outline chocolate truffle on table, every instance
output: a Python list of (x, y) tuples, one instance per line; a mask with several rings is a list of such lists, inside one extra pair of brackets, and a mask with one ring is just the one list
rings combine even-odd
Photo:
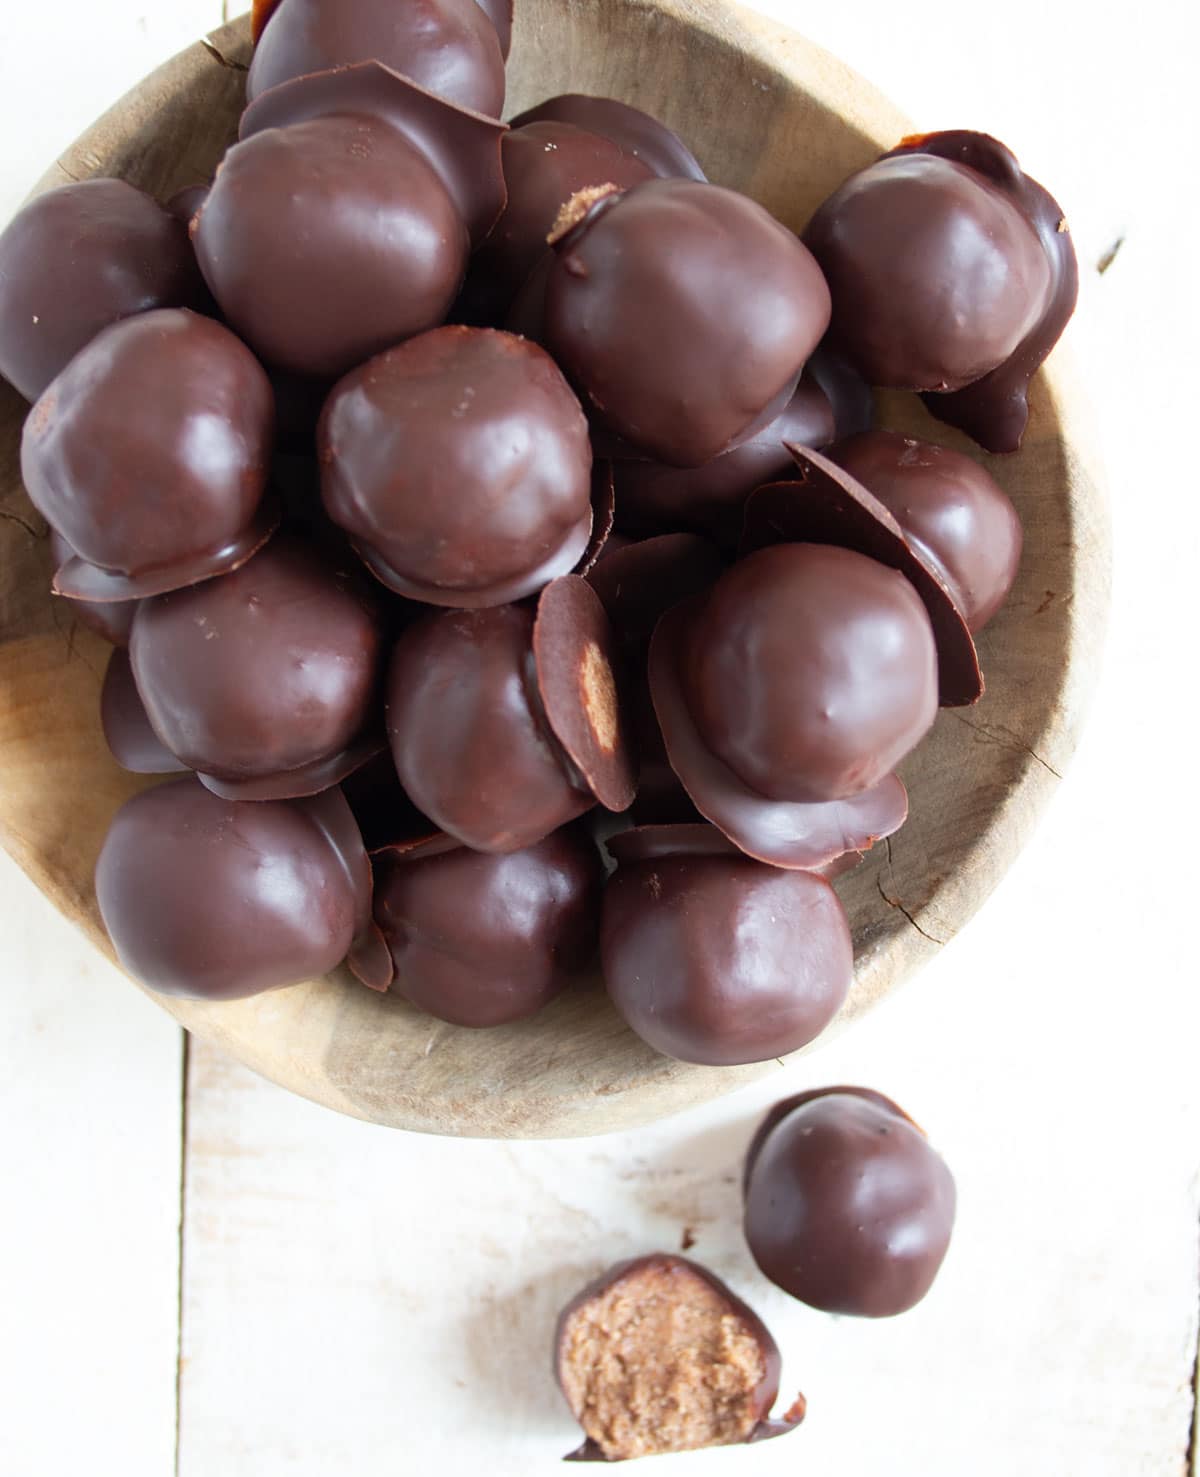
[(129, 645), (134, 675), (153, 728), (168, 749), (220, 793), (248, 799), (287, 797), (314, 793), (336, 782), (384, 744), (372, 721), (382, 672), (384, 624), (374, 588), (360, 571), (333, 562), (293, 536), (279, 535), (234, 574), (141, 602)]
[(540, 347), (504, 332), (455, 326), (431, 331), (362, 365), (337, 383), (323, 410), (318, 436), (324, 505), (332, 521), (345, 530), (376, 576), (392, 589), (415, 600), (461, 608), (490, 606), (525, 597), (574, 567), (586, 549), (591, 529), (591, 450), (585, 416), (557, 366)]
[(268, 538), (276, 516), (263, 502), (273, 430), (273, 400), (267, 376), (248, 349), (224, 326), (187, 310), (159, 308), (104, 328), (49, 386), (25, 420), (21, 456), (22, 475), (34, 505), (77, 552), (55, 574), (55, 592), (84, 600), (123, 600), (175, 589), (236, 568)]
[(617, 1264), (584, 1288), (562, 1310), (554, 1334), (554, 1366), (564, 1397), (588, 1438), (569, 1459), (615, 1461), (722, 1445), (743, 1444), (787, 1433), (805, 1417), (805, 1400), (798, 1395), (781, 1419), (769, 1419), (779, 1388), (781, 1360), (777, 1344), (758, 1316), (710, 1271), (683, 1257), (658, 1253)]
[(956, 450), (877, 429), (839, 443), (830, 449), (830, 458), (870, 491), (895, 517), (908, 541), (942, 577), (972, 634), (983, 628), (1003, 604), (1013, 584), (1020, 561), (1023, 537), (1020, 519), (1012, 503), (986, 468)]
[[(73, 599), (69, 605), (68, 614), (115, 646), (124, 647), (128, 645), (129, 637), (138, 602), (134, 600), (124, 601), (91, 602)], [(55, 571), (76, 557), (76, 550), (52, 527), (49, 536), (52, 566)]]
[(583, 831), (564, 827), (527, 849), (490, 856), (461, 847), (445, 851), (420, 847), (378, 858), (380, 876), (375, 895), (375, 915), (395, 962), (393, 992), (440, 1019), (467, 1027), (488, 1027), (520, 1020), (536, 1012), (580, 976), (594, 955), (603, 869), (596, 849)]
[(182, 223), (148, 195), (121, 179), (91, 179), (44, 192), (24, 206), (0, 234), (0, 373), (27, 399), (35, 401), (76, 354), (103, 329), (116, 321), (157, 308), (195, 306), (204, 296), (203, 285)]
[(546, 282), (544, 336), (548, 348), (611, 430), (642, 452), (677, 466), (699, 466), (735, 446), (781, 412), (794, 393), (803, 366), (829, 321), (829, 293), (816, 262), (796, 238), (757, 203), (734, 192), (694, 180), (655, 179), (622, 193), (582, 192), (565, 207), (555, 231), (555, 257)]
[(549, 121), (565, 123), (609, 139), (624, 151), (645, 163), (652, 173), (661, 178), (687, 178), (704, 182), (706, 176), (690, 150), (679, 135), (653, 116), (625, 102), (607, 97), (567, 93), (550, 98), (512, 119), (512, 128), (523, 128), (531, 124)]
[(366, 984), (385, 989), (391, 966), (370, 916), (371, 868), (349, 809), (337, 789), (305, 800), (238, 802), (218, 798), (191, 777), (143, 791), (121, 807), (110, 826), (96, 866), (96, 892), (102, 916), (122, 966), (150, 990), (196, 999), (232, 1000), (297, 983), (328, 972), (346, 958)]
[(928, 1293), (947, 1250), (954, 1222), (956, 1195), (952, 1174), (917, 1126), (892, 1101), (866, 1088), (834, 1087), (801, 1094), (778, 1104), (764, 1121), (750, 1146), (745, 1166), (745, 1236), (761, 1272), (792, 1296), (823, 1311), (869, 1317), (889, 1317), (910, 1309)]

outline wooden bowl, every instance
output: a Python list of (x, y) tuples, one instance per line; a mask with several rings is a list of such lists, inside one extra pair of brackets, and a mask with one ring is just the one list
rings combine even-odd
[[(1011, 601), (979, 641), (989, 689), (976, 709), (946, 711), (902, 772), (911, 792), (911, 820), (839, 886), (852, 922), (857, 958), (855, 985), (838, 1024), (854, 1021), (943, 945), (984, 901), (1022, 845), (1073, 749), (1104, 626), (1109, 571), (1106, 516), (1078, 392), (1060, 348), (1034, 385), (1030, 426), (1020, 454), (986, 460), (1020, 510), (1026, 531), (1025, 558)], [(776, 1068), (775, 1062), (727, 1070), (692, 1067), (656, 1055), (621, 1025), (596, 980), (519, 1025), (479, 1033), (442, 1024), (390, 996), (379, 997), (339, 975), (230, 1005), (159, 999), (178, 1019), (272, 1080), (331, 1108), (382, 1124), (433, 1133), (504, 1137), (580, 1136), (631, 1126), (700, 1103)], [(509, 75), (510, 114), (554, 92), (614, 94), (648, 110), (681, 131), (715, 181), (747, 192), (797, 230), (838, 182), (912, 130), (907, 120), (850, 69), (802, 39), (749, 12), (710, 0), (520, 0)], [(107, 648), (74, 622), (69, 602), (50, 597), (47, 534), (19, 484), (18, 445), (25, 404), (0, 383), (0, 833), (8, 849), (45, 892), (111, 956), (93, 893), (93, 865), (111, 814), (142, 783), (118, 770), (101, 737), (97, 707)], [(41, 181), (39, 189), (94, 175), (122, 176), (160, 197), (208, 177), (235, 133), (249, 48), (245, 17), (167, 62), (100, 119)], [(966, 439), (928, 419), (915, 396), (892, 396), (885, 405), (885, 423), (979, 454)]]

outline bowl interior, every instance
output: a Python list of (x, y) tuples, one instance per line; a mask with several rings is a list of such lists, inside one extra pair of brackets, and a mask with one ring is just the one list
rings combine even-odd
[[(1061, 348), (1035, 382), (1024, 449), (1009, 458), (986, 458), (963, 437), (930, 419), (915, 396), (885, 396), (882, 423), (958, 447), (986, 462), (1018, 506), (1026, 530), (1025, 558), (1010, 602), (979, 639), (989, 691), (976, 709), (946, 711), (902, 772), (912, 797), (910, 822), (838, 886), (851, 918), (856, 948), (856, 982), (835, 1029), (853, 1021), (949, 939), (986, 897), (1019, 849), (1073, 747), (1106, 607), (1108, 535), (1077, 394)], [(631, 1126), (717, 1095), (774, 1067), (696, 1068), (658, 1057), (622, 1026), (595, 980), (522, 1024), (479, 1033), (448, 1026), (338, 975), (235, 1004), (161, 1001), (183, 1022), (280, 1084), (340, 1111), (406, 1129), (473, 1136), (566, 1136)], [(800, 38), (738, 8), (698, 0), (518, 0), (507, 112), (514, 113), (555, 92), (612, 94), (655, 113), (682, 133), (714, 181), (748, 192), (796, 230), (839, 181), (910, 131), (907, 121), (853, 72)], [(116, 768), (101, 739), (97, 698), (108, 652), (49, 591), (50, 561), (45, 529), (20, 488), (18, 448), (25, 403), (0, 383), (0, 831), (7, 847), (56, 903), (110, 954), (91, 888), (94, 861), (113, 810), (142, 783)], [(160, 197), (208, 177), (236, 131), (250, 41), (245, 17), (173, 59), (113, 107), (44, 178), (39, 189), (95, 174), (123, 176)]]

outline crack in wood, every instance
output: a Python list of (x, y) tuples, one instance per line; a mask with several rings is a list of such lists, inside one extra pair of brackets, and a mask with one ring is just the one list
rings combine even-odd
[[(938, 947), (944, 947), (946, 941), (931, 934), (918, 922), (898, 898), (890, 896), (884, 887), (882, 878), (877, 872), (876, 883), (880, 897), (889, 907), (899, 911), (919, 934)], [(889, 872), (894, 872), (892, 853), (891, 838), (884, 838)]]
[(949, 713), (960, 722), (980, 735), (989, 742), (1027, 754), (1057, 779), (1064, 778), (1061, 773), (1015, 733), (1005, 725), (991, 725), (974, 722), (955, 709), (948, 709)]
[(207, 51), (222, 67), (238, 72), (244, 73), (248, 71), (248, 66), (244, 63), (227, 58), (209, 37), (201, 38), (201, 44)]
[(13, 523), (22, 528), (29, 537), (36, 542), (40, 541), (46, 536), (40, 533), (26, 520), (18, 514), (0, 507), (0, 518)]

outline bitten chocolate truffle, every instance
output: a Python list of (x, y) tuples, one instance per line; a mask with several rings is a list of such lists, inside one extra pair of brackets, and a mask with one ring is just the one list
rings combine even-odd
[(780, 1103), (767, 1117), (749, 1148), (745, 1173), (745, 1235), (752, 1255), (765, 1275), (793, 1297), (826, 1312), (885, 1318), (908, 1310), (926, 1295), (944, 1259), (953, 1226), (956, 1196), (953, 1176), (920, 1130), (891, 1100), (864, 1088), (835, 1087), (805, 1093)]
[(137, 315), (104, 329), (47, 388), (26, 419), (21, 450), (22, 475), (34, 505), (78, 553), (57, 571), (55, 592), (87, 600), (121, 600), (175, 589), (236, 567), (264, 542), (276, 519), (261, 503), (267, 478), (273, 425), (273, 399), (267, 376), (247, 348), (224, 326), (186, 310), (162, 309)]
[(798, 1396), (781, 1420), (768, 1419), (779, 1390), (781, 1362), (778, 1346), (758, 1316), (712, 1273), (683, 1257), (657, 1253), (618, 1264), (586, 1287), (561, 1311), (554, 1337), (554, 1366), (567, 1403), (588, 1438), (572, 1459), (613, 1461), (759, 1440), (792, 1430), (805, 1416), (805, 1398)]
[(378, 60), (435, 94), (463, 106), (498, 118), (504, 99), (504, 62), (497, 30), (476, 0), (406, 0), (400, 4), (380, 4), (378, 0), (279, 0), (265, 25), (253, 55), (247, 79), (247, 98), (252, 100), (265, 91), (294, 78), (353, 63)]
[[(223, 800), (189, 777), (145, 791), (125, 803), (114, 818), (97, 862), (96, 887), (101, 914), (123, 968), (153, 991), (199, 999), (230, 1000), (293, 984), (329, 971), (370, 938), (370, 867), (349, 807), (336, 789), (306, 800), (246, 803)], [(386, 985), (390, 969), (372, 948), (376, 987)]]
[(124, 318), (158, 308), (199, 306), (205, 292), (183, 224), (149, 196), (121, 179), (95, 179), (66, 185), (37, 196), (0, 232), (0, 373), (27, 399), (35, 401), (76, 354), (104, 328)]
[(846, 440), (832, 448), (829, 456), (867, 488), (893, 514), (908, 540), (941, 575), (972, 633), (981, 629), (1004, 604), (1018, 570), (1023, 540), (1022, 525), (1013, 504), (987, 470), (962, 452), (878, 429)]
[(779, 414), (793, 394), (804, 363), (829, 324), (829, 293), (817, 264), (795, 237), (753, 200), (707, 183), (677, 179), (648, 181), (623, 194), (608, 194), (591, 204), (577, 196), (562, 217), (545, 291), (544, 342), (611, 430), (651, 457), (677, 466), (699, 466), (732, 447)]
[(536, 1012), (578, 977), (594, 955), (602, 874), (598, 853), (584, 832), (567, 827), (531, 847), (504, 855), (484, 855), (461, 847), (437, 855), (419, 848), (382, 863), (374, 910), (395, 961), (394, 992), (438, 1018), (466, 1027), (488, 1027), (519, 1020)]
[(707, 176), (680, 136), (656, 118), (625, 102), (612, 98), (579, 94), (566, 94), (550, 98), (514, 118), (511, 126), (518, 128), (545, 121), (563, 122), (609, 139), (625, 152), (639, 159), (659, 178), (688, 178), (703, 182)]
[(373, 587), (355, 570), (328, 560), (291, 535), (281, 535), (232, 575), (142, 602), (134, 622), (129, 649), (135, 678), (153, 728), (169, 750), (219, 792), (242, 798), (283, 798), (319, 792), (340, 779), (383, 743), (370, 720), (382, 673), (383, 621)]
[[(852, 978), (853, 948), (845, 911), (827, 880), (810, 872), (781, 870), (740, 855), (701, 855), (686, 851), (621, 862), (605, 889), (602, 930), (602, 960), (605, 985), (618, 1012), (641, 1038), (664, 1055), (699, 1064), (721, 1066), (768, 1060), (799, 1049), (820, 1035), (842, 1005)], [(699, 827), (661, 827), (662, 831), (696, 831)]]
[(384, 354), (348, 374), (335, 386), (323, 411), (318, 438), (324, 505), (381, 581), (408, 598), (459, 608), (497, 605), (526, 596), (573, 568), (585, 551), (591, 528), (591, 453), (586, 420), (575, 397), (550, 356), (534, 344), (503, 332), (454, 326), (435, 330)]

